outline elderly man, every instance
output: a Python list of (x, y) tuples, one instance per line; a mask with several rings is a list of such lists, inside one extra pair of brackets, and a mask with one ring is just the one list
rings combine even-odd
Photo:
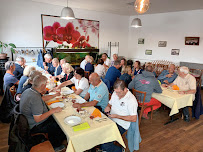
[(171, 83), (176, 79), (177, 75), (175, 72), (175, 65), (173, 64), (171, 64), (168, 69), (169, 70), (164, 70), (158, 77), (157, 79), (162, 83), (160, 84), (170, 84)]
[(58, 149), (63, 148), (65, 147), (60, 145), (65, 138), (64, 134), (51, 115), (55, 113), (61, 112), (63, 110), (59, 107), (50, 109), (49, 111), (44, 101), (42, 99), (41, 95), (46, 89), (47, 78), (44, 76), (39, 76), (39, 75), (35, 77), (33, 81), (32, 88), (25, 90), (21, 96), (20, 106), (20, 112), (27, 118), (31, 133), (48, 133), (49, 139), (54, 148)]
[(4, 87), (3, 87), (5, 91), (6, 89), (6, 87), (9, 86), (11, 87), (12, 86), (15, 84), (18, 84), (19, 82), (19, 80), (15, 77), (13, 73), (15, 70), (15, 63), (12, 61), (7, 61), (5, 64), (5, 68), (6, 72), (4, 76)]
[(111, 60), (109, 59), (107, 54), (105, 53), (102, 54), (102, 60), (103, 58), (105, 68), (109, 68), (111, 64)]
[(45, 70), (50, 74), (53, 76), (55, 71), (55, 69), (52, 64), (52, 56), (49, 54), (45, 54), (44, 56), (45, 62), (43, 62), (44, 70)]
[(90, 58), (90, 55), (86, 55), (84, 60), (80, 63), (80, 67), (84, 70), (85, 70), (85, 67), (89, 58)]
[[(130, 123), (132, 122), (136, 122), (137, 120), (137, 105), (138, 107), (137, 101), (134, 95), (128, 90), (126, 85), (124, 81), (122, 80), (117, 80), (114, 85), (114, 92), (112, 95), (111, 99), (108, 104), (104, 111), (107, 113), (110, 118), (116, 123), (121, 134), (121, 135), (130, 127)], [(113, 142), (109, 142), (101, 145), (102, 149), (103, 150), (109, 152), (122, 152), (122, 148), (113, 144)]]
[(23, 57), (18, 57), (16, 58), (15, 67), (15, 71), (13, 73), (15, 77), (16, 77), (19, 81), (22, 75), (23, 76), (24, 67), (23, 67), (25, 63), (25, 61)]
[[(177, 85), (178, 86), (180, 91), (178, 92), (181, 94), (193, 94), (193, 100), (195, 99), (196, 87), (196, 80), (193, 76), (189, 74), (189, 70), (188, 67), (183, 66), (179, 68), (178, 72), (178, 76), (173, 83), (172, 82), (169, 86)], [(188, 107), (187, 107), (183, 108), (183, 110), (184, 120), (188, 122), (190, 121), (189, 116), (189, 112)]]
[(80, 104), (78, 103), (73, 104), (73, 107), (76, 108), (81, 109), (81, 107), (87, 107), (94, 106), (100, 110), (100, 111), (104, 111), (104, 110), (108, 104), (109, 98), (109, 94), (107, 86), (104, 83), (100, 78), (98, 74), (96, 73), (92, 73), (89, 77), (89, 81), (91, 84), (87, 93), (84, 98), (85, 100), (89, 100), (89, 102)]
[(120, 67), (120, 62), (121, 61), (117, 60), (114, 62), (114, 66), (110, 67), (107, 72), (105, 78), (105, 79), (109, 80), (111, 88), (112, 86), (113, 88), (114, 83), (117, 79), (118, 78), (122, 75), (121, 74), (119, 70), (118, 70), (121, 66)]
[(113, 61), (111, 61), (111, 66), (114, 66), (114, 63), (117, 59), (118, 61), (118, 55), (117, 54), (113, 54)]
[[(158, 93), (162, 93), (162, 90), (157, 79), (155, 77), (153, 73), (152, 74), (153, 69), (151, 65), (147, 65), (149, 66), (146, 66), (145, 71), (142, 72), (142, 74), (136, 75), (133, 80), (132, 80), (128, 86), (129, 89), (133, 89), (133, 88), (140, 91), (146, 92), (145, 105), (153, 105), (153, 110), (155, 110), (161, 107), (161, 103), (156, 99), (151, 97), (153, 92)], [(151, 108), (146, 108), (143, 113), (143, 117), (146, 119), (149, 119), (147, 115), (151, 110)]]

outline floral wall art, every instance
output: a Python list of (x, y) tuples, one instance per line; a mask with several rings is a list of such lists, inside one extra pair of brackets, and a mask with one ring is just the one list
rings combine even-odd
[(81, 19), (68, 20), (62, 19), (58, 16), (42, 15), (42, 26), (43, 46), (44, 48), (49, 47), (53, 47), (63, 49), (68, 49), (66, 48), (73, 49), (98, 49), (99, 47), (99, 21), (97, 21)]

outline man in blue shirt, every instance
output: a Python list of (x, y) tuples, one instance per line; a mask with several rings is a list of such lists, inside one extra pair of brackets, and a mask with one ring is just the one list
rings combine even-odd
[(120, 67), (120, 62), (121, 61), (117, 60), (114, 62), (114, 66), (110, 67), (107, 72), (105, 78), (106, 79), (110, 81), (110, 86), (113, 87), (114, 83), (117, 79), (118, 78), (122, 75), (121, 74), (119, 70), (118, 70)]
[(43, 66), (44, 70), (45, 70), (50, 74), (53, 76), (55, 71), (55, 67), (53, 67), (52, 62), (52, 56), (49, 54), (45, 54), (44, 56), (45, 62), (43, 62)]
[(100, 111), (104, 111), (104, 110), (108, 104), (109, 98), (109, 94), (107, 86), (104, 83), (100, 78), (98, 74), (96, 73), (92, 73), (89, 77), (89, 81), (91, 84), (87, 93), (84, 98), (86, 100), (90, 99), (89, 100), (89, 102), (84, 103), (80, 104), (78, 103), (74, 103), (73, 106), (75, 108), (81, 109), (81, 107), (87, 107), (94, 106), (100, 110)]
[(160, 84), (167, 84), (167, 85), (171, 83), (176, 79), (177, 75), (175, 72), (175, 65), (173, 64), (171, 64), (168, 69), (169, 70), (164, 70), (158, 77), (157, 79), (162, 83)]

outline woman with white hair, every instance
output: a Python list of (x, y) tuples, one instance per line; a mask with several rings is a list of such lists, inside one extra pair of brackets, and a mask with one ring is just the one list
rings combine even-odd
[[(68, 63), (66, 63), (62, 65), (62, 69), (65, 74), (64, 76), (60, 81), (61, 83), (69, 80), (72, 78), (73, 78), (74, 74), (74, 70), (72, 66)], [(69, 86), (70, 88), (72, 87), (70, 86)]]
[(87, 59), (87, 64), (85, 66), (85, 71), (90, 71), (88, 72), (93, 73), (94, 71), (94, 65), (93, 67), (92, 63), (94, 60), (92, 56), (89, 56)]
[[(177, 85), (179, 89), (179, 94), (193, 94), (193, 100), (195, 99), (196, 87), (196, 81), (195, 77), (193, 77), (190, 73), (189, 75), (189, 71), (188, 67), (183, 66), (179, 68), (178, 72), (178, 76), (173, 83), (172, 82), (169, 86)], [(188, 107), (187, 107), (183, 108), (183, 110), (184, 120), (188, 122), (190, 121), (189, 112)]]
[(61, 74), (62, 70), (61, 65), (60, 67), (59, 60), (56, 58), (55, 57), (52, 61), (52, 64), (55, 69), (54, 74), (54, 76), (57, 76)]
[(30, 73), (35, 70), (37, 69), (33, 66), (26, 66), (23, 72), (23, 75), (20, 79), (17, 91), (17, 94), (21, 94), (22, 93), (23, 85), (29, 77)]

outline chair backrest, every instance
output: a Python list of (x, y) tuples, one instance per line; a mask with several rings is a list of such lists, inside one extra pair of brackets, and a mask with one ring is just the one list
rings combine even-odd
[(109, 100), (111, 100), (111, 98), (112, 94), (110, 92), (109, 94)]
[(10, 91), (12, 96), (14, 97), (16, 93), (16, 88), (14, 84), (11, 88), (10, 86)]
[(194, 76), (196, 79), (197, 86), (201, 87), (201, 83), (202, 79), (201, 79), (203, 72), (203, 70), (199, 69), (189, 69), (190, 73), (191, 71), (193, 76), (193, 74), (197, 75), (196, 74), (200, 76)]
[(84, 71), (84, 75), (86, 79), (87, 78), (89, 80), (90, 71)]
[(106, 85), (110, 93), (111, 89), (110, 82), (108, 79), (105, 79), (101, 78), (101, 79)]
[(137, 90), (133, 88), (132, 91), (137, 100), (138, 103), (143, 104), (145, 103), (146, 93), (147, 92), (144, 92)]

